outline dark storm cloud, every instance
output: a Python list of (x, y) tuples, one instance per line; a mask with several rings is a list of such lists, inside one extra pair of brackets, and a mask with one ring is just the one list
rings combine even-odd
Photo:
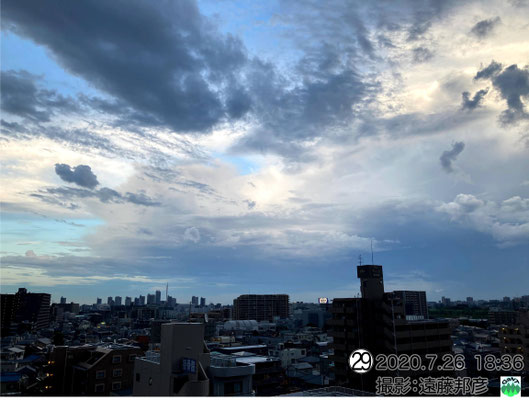
[(527, 66), (522, 69), (518, 68), (517, 65), (511, 65), (503, 70), (499, 75), (494, 78), (493, 83), (494, 87), (499, 90), (503, 98), (507, 101), (508, 109), (503, 112), (500, 118), (502, 122), (506, 124), (513, 123), (519, 120), (528, 118), (522, 99), (523, 98), (527, 100), (529, 97), (529, 67)]
[(234, 147), (235, 151), (248, 150), (262, 152), (274, 152), (288, 158), (302, 160), (303, 157), (308, 157), (304, 143), (315, 138), (332, 135), (333, 131), (347, 126), (356, 116), (352, 108), (376, 89), (373, 85), (363, 82), (361, 76), (353, 70), (344, 68), (339, 64), (330, 70), (319, 69), (319, 66), (328, 62), (332, 65), (329, 59), (331, 53), (319, 53), (320, 58), (313, 59), (311, 63), (299, 62), (304, 65), (300, 72), (304, 78), (302, 83), (294, 85), (277, 72), (274, 67), (255, 59), (248, 81), (249, 92), (253, 95), (253, 108), (260, 117), (260, 124)]
[(132, 204), (148, 206), (158, 206), (162, 204), (159, 202), (154, 201), (148, 196), (143, 193), (133, 193), (127, 192), (123, 197), (126, 201), (132, 203)]
[(4, 112), (38, 123), (50, 121), (50, 117), (56, 112), (63, 113), (67, 113), (74, 112), (79, 110), (76, 101), (68, 97), (64, 97), (53, 90), (42, 89), (37, 86), (38, 77), (23, 70), (17, 71), (10, 70), (1, 72), (1, 91), (1, 108)]
[(504, 125), (512, 124), (524, 119), (528, 119), (529, 117), (522, 99), (526, 100), (529, 99), (529, 65), (521, 68), (514, 64), (502, 70), (502, 64), (492, 61), (490, 65), (477, 73), (474, 79), (490, 79), (495, 89), (499, 91), (502, 98), (506, 100), (508, 108), (501, 113), (500, 120)]
[(453, 172), (452, 164), (457, 158), (459, 154), (463, 151), (465, 146), (464, 142), (455, 142), (452, 146), (451, 150), (444, 151), (440, 158), (441, 165), (445, 171), (449, 173)]
[(0, 124), (2, 128), (2, 132), (5, 133), (13, 133), (15, 134), (24, 132), (24, 130), (23, 126), (18, 123), (5, 121), (4, 119), (0, 119)]
[[(376, 99), (376, 94), (382, 90), (380, 82), (374, 78), (381, 57), (377, 52), (381, 47), (392, 46), (390, 36), (397, 31), (408, 32), (410, 41), (423, 37), (430, 26), (450, 9), (452, 2), (426, 1), (422, 2), (406, 1), (399, 5), (380, 4), (366, 11), (365, 7), (353, 7), (347, 2), (336, 1), (331, 5), (313, 0), (306, 0), (299, 3), (281, 2), (284, 11), (277, 17), (289, 27), (286, 33), (297, 46), (299, 54), (294, 74), (288, 75), (278, 67), (257, 57), (249, 58), (241, 41), (231, 36), (219, 33), (207, 18), (203, 17), (194, 1), (165, 2), (154, 6), (152, 2), (138, 0), (127, 2), (116, 1), (106, 4), (93, 0), (78, 2), (57, 1), (45, 7), (35, 7), (31, 0), (6, 0), (3, 4), (2, 21), (5, 28), (47, 47), (66, 70), (84, 79), (110, 96), (104, 98), (79, 95), (77, 100), (81, 107), (115, 117), (109, 124), (143, 135), (148, 135), (141, 127), (158, 126), (177, 131), (207, 132), (219, 123), (241, 119), (251, 123), (246, 135), (233, 147), (233, 151), (272, 152), (301, 164), (315, 158), (314, 145), (320, 139), (338, 142), (351, 137), (350, 126)], [(412, 53), (415, 62), (427, 62), (434, 54), (432, 44), (420, 42)], [(113, 146), (103, 138), (92, 135), (73, 139), (90, 143), (112, 152)], [(48, 131), (37, 134), (65, 141), (64, 135)], [(380, 26), (380, 32), (373, 32), (373, 26)], [(360, 74), (359, 70), (375, 72)]]
[(487, 19), (480, 21), (473, 26), (470, 32), (479, 38), (483, 38), (487, 36), (491, 33), (494, 28), (501, 20), (499, 17), (494, 17), (496, 18)]
[(435, 20), (440, 18), (443, 14), (450, 6), (452, 2), (450, 1), (427, 0), (419, 2), (414, 1), (406, 2), (407, 5), (410, 9), (410, 13), (413, 9), (413, 20), (411, 25), (408, 30), (408, 41), (415, 41), (421, 39), (425, 35), (432, 25)]
[(433, 53), (427, 48), (423, 47), (418, 47), (413, 49), (413, 61), (416, 63), (421, 63), (425, 62), (429, 60), (433, 57)]
[(63, 205), (67, 202), (73, 199), (86, 198), (96, 198), (103, 203), (128, 203), (145, 206), (159, 206), (162, 204), (155, 201), (148, 196), (141, 192), (137, 193), (126, 192), (125, 194), (121, 194), (113, 189), (106, 187), (96, 190), (92, 190), (67, 187), (58, 187), (56, 188), (48, 188), (41, 190), (37, 193), (32, 193), (31, 196), (51, 204)]
[(488, 88), (477, 91), (471, 100), (469, 92), (463, 92), (462, 95), (462, 109), (471, 111), (478, 107), (486, 94), (488, 93)]
[(66, 164), (55, 164), (55, 171), (58, 176), (63, 180), (70, 183), (74, 183), (80, 186), (92, 189), (99, 184), (97, 177), (92, 171), (90, 166), (86, 165), (79, 165), (72, 168)]
[[(251, 114), (255, 127), (238, 147), (255, 151), (274, 152), (290, 157), (304, 152), (304, 142), (326, 135), (328, 129), (346, 126), (353, 118), (352, 107), (363, 99), (369, 87), (358, 73), (350, 68), (353, 58), (374, 57), (374, 46), (362, 18), (349, 8), (339, 16), (340, 25), (347, 31), (341, 34), (338, 46), (330, 46), (340, 29), (330, 27), (315, 43), (313, 55), (307, 46), (298, 67), (300, 73), (293, 82), (274, 66), (257, 58), (248, 59), (243, 45), (237, 38), (220, 34), (200, 13), (194, 1), (167, 2), (153, 7), (152, 2), (142, 1), (102, 3), (90, 0), (80, 3), (58, 1), (45, 7), (35, 7), (31, 0), (14, 1), (8, 0), (3, 3), (2, 17), (4, 27), (47, 47), (68, 71), (83, 78), (112, 97), (105, 99), (80, 95), (77, 100), (82, 107), (117, 117), (111, 124), (131, 130), (143, 126), (163, 126), (178, 131), (208, 131), (219, 122), (236, 120)], [(349, 45), (352, 34), (355, 43)]]
[(479, 71), (478, 72), (474, 78), (474, 80), (483, 79), (488, 79), (496, 75), (501, 71), (502, 67), (501, 63), (497, 63), (493, 59), (490, 64), (487, 67), (483, 68)]
[(155, 4), (145, 1), (123, 1), (103, 2), (90, 0), (81, 2), (59, 1), (41, 7), (31, 0), (7, 0), (2, 3), (2, 18), (4, 26), (22, 36), (28, 37), (51, 50), (59, 62), (69, 71), (84, 78), (99, 89), (106, 92), (137, 112), (146, 115), (152, 124), (167, 126), (177, 131), (206, 131), (223, 119), (226, 112), (221, 89), (246, 61), (245, 51), (240, 41), (232, 36), (219, 34), (200, 13), (195, 3), (191, 1), (166, 2)]

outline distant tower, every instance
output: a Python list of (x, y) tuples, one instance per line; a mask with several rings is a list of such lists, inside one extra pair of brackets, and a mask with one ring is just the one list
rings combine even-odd
[(68, 300), (64, 297), (61, 297), (60, 300), (60, 304), (66, 304), (66, 300)]
[(384, 290), (383, 277), (382, 266), (378, 265), (359, 265), (357, 268), (357, 277), (360, 278), (361, 284), (361, 290), (362, 298), (371, 299), (382, 299), (384, 295)]

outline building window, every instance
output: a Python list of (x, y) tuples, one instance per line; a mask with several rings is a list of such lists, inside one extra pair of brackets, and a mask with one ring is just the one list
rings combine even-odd
[(121, 359), (121, 355), (114, 355), (112, 358), (112, 363), (114, 364), (121, 363), (122, 357)]
[(122, 375), (122, 369), (113, 369), (113, 377), (121, 377)]
[(101, 383), (100, 384), (96, 384), (95, 387), (95, 392), (98, 393), (103, 393), (105, 390), (105, 384)]
[(229, 395), (240, 394), (242, 390), (242, 386), (241, 382), (226, 382), (224, 386), (224, 395)]
[(130, 354), (128, 358), (129, 362), (133, 362), (135, 360), (136, 356), (136, 354)]
[(138, 373), (136, 373), (135, 380), (136, 378), (136, 382), (140, 382), (140, 374)]
[(96, 371), (96, 379), (104, 379), (106, 376), (106, 371), (104, 370), (98, 370), (100, 371)]
[(112, 384), (112, 388), (113, 392), (115, 390), (120, 390), (121, 388), (121, 382), (113, 382)]

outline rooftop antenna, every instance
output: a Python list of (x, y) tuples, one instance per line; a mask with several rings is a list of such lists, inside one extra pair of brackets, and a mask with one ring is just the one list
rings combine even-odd
[(374, 265), (374, 261), (373, 250), (373, 241), (371, 238), (371, 249), (372, 261), (372, 265)]
[(359, 264), (361, 267), (362, 263), (362, 255), (360, 254), (358, 258), (359, 260)]
[(168, 281), (166, 284), (166, 303), (168, 300)]

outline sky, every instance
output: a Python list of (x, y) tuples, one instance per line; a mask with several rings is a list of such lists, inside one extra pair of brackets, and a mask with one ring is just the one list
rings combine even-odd
[(3, 0), (1, 12), (1, 292), (12, 293), (20, 287), (91, 305), (97, 297), (145, 295), (169, 286), (169, 294), (184, 304), (194, 295), (227, 305), (243, 293), (287, 293), (293, 301), (315, 302), (318, 297), (353, 297), (360, 291), (355, 267), (360, 261), (383, 265), (386, 290), (426, 290), (429, 302), (443, 297), (485, 299), (529, 295), (529, 1), (502, 1), (263, 1), (59, 1), (43, 4), (35, 0)]

